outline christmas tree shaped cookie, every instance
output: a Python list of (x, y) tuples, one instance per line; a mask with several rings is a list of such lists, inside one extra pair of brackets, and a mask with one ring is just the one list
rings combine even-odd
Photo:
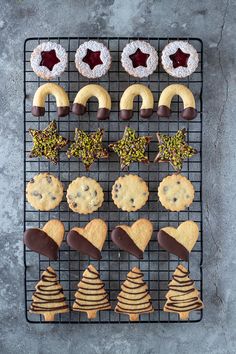
[(174, 312), (179, 314), (181, 320), (187, 320), (191, 311), (202, 309), (204, 306), (199, 296), (199, 291), (195, 288), (194, 281), (188, 277), (189, 273), (187, 269), (183, 265), (179, 264), (173, 274), (172, 279), (168, 286), (169, 290), (166, 296), (167, 301), (164, 306), (164, 312)]
[(95, 267), (90, 264), (87, 269), (84, 271), (82, 280), (78, 284), (78, 289), (75, 295), (75, 300), (73, 306), (73, 311), (77, 311), (86, 312), (89, 319), (92, 319), (96, 317), (98, 311), (111, 309), (111, 306), (109, 302), (108, 295), (105, 289), (105, 285), (100, 278), (99, 274)]
[(34, 293), (32, 297), (32, 303), (29, 312), (43, 315), (46, 322), (47, 321), (53, 321), (56, 314), (68, 312), (68, 307), (66, 303), (66, 299), (64, 295), (62, 286), (60, 284), (57, 279), (57, 275), (52, 267), (48, 267), (43, 273), (40, 280), (35, 287), (36, 291)]
[(127, 278), (121, 286), (122, 291), (119, 294), (117, 298), (118, 302), (115, 308), (115, 312), (129, 315), (130, 321), (139, 321), (139, 314), (150, 313), (154, 311), (151, 300), (151, 296), (149, 295), (148, 290), (147, 284), (143, 280), (143, 274), (139, 268), (135, 267), (127, 274)]

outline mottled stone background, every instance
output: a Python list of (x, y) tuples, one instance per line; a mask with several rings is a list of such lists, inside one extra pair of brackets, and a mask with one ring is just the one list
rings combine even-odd
[[(186, 0), (161, 1), (149, 0), (65, 0), (61, 1), (43, 0), (39, 1), (11, 0), (1, 0), (0, 21), (0, 68), (1, 146), (0, 169), (1, 230), (0, 247), (1, 251), (0, 308), (1, 329), (0, 334), (0, 353), (43, 353), (113, 353), (131, 354), (138, 353), (215, 353), (223, 354), (236, 352), (236, 297), (235, 267), (236, 261), (235, 247), (236, 243), (235, 221), (236, 189), (234, 181), (236, 170), (235, 159), (235, 122), (236, 72), (235, 68), (236, 46), (236, 1)], [(23, 183), (23, 42), (27, 36), (83, 36), (96, 35), (113, 36), (191, 36), (203, 38), (204, 44), (205, 87), (204, 92), (204, 136), (203, 149), (204, 183), (203, 187), (204, 209), (204, 299), (206, 307), (203, 321), (197, 324), (119, 325), (31, 325), (26, 323), (24, 314), (22, 235)]]

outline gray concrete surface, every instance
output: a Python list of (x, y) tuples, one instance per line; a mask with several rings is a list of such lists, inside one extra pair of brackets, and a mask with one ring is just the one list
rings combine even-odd
[[(236, 172), (235, 155), (235, 137), (236, 131), (235, 120), (236, 72), (235, 68), (236, 48), (235, 34), (236, 30), (236, 2), (232, 0), (199, 1), (185, 0), (162, 1), (148, 0), (71, 0), (49, 1), (1, 0), (0, 19), (0, 61), (1, 75), (0, 86), (1, 128), (0, 147), (1, 151), (0, 164), (1, 237), (0, 242), (1, 255), (0, 260), (1, 271), (0, 282), (0, 353), (43, 353), (110, 353), (114, 354), (145, 353), (215, 353), (223, 354), (236, 352), (235, 330), (236, 306), (236, 292), (235, 271), (236, 259), (235, 248), (236, 242), (235, 222), (236, 190), (234, 178)], [(23, 85), (22, 59), (23, 41), (27, 36), (55, 36), (64, 35), (79, 36), (96, 35), (193, 36), (202, 38), (205, 46), (204, 135), (204, 236), (204, 299), (206, 307), (203, 321), (198, 324), (118, 325), (31, 325), (26, 323), (24, 316), (22, 236), (23, 136), (23, 117), (22, 113)]]

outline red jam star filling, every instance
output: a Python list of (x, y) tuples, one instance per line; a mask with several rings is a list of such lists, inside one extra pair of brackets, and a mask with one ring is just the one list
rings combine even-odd
[(149, 56), (149, 54), (144, 53), (138, 48), (135, 53), (129, 56), (133, 64), (134, 69), (135, 68), (139, 66), (147, 67), (147, 60)]
[(84, 62), (88, 64), (91, 70), (93, 70), (94, 67), (100, 64), (103, 64), (100, 57), (101, 52), (99, 51), (95, 51), (95, 52), (89, 49), (87, 49), (87, 53), (85, 57), (81, 60)]
[(189, 59), (190, 54), (184, 53), (179, 47), (175, 54), (169, 56), (173, 63), (173, 67), (176, 68), (180, 66), (185, 67), (187, 67), (188, 57)]
[(44, 66), (48, 68), (51, 72), (55, 64), (59, 63), (61, 61), (57, 58), (55, 50), (50, 50), (52, 51), (43, 51), (42, 50), (41, 55), (42, 60), (41, 58), (40, 66)]

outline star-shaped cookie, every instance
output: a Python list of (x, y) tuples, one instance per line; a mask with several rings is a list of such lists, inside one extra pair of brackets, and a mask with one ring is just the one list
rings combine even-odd
[(151, 138), (147, 136), (138, 137), (135, 132), (136, 131), (130, 128), (131, 127), (126, 127), (123, 135), (122, 139), (114, 143), (109, 145), (109, 148), (113, 150), (120, 158), (121, 162), (121, 169), (127, 167), (133, 162), (142, 162), (149, 163), (148, 157), (145, 153), (146, 148), (150, 142)]
[(49, 160), (55, 164), (58, 162), (59, 150), (63, 148), (68, 142), (67, 139), (58, 134), (57, 125), (55, 119), (43, 130), (39, 130), (29, 129), (29, 132), (32, 137), (33, 143), (34, 144), (29, 156), (30, 157), (40, 157), (45, 156)]
[(185, 142), (186, 136), (186, 128), (178, 131), (174, 136), (168, 136), (157, 132), (157, 137), (159, 145), (159, 151), (154, 161), (155, 162), (170, 162), (174, 169), (178, 172), (180, 172), (182, 168), (183, 160), (191, 157), (196, 154), (197, 154), (197, 150), (190, 146)]
[(68, 158), (75, 157), (81, 158), (82, 161), (85, 166), (87, 171), (88, 171), (90, 167), (96, 159), (103, 158), (108, 158), (108, 152), (103, 146), (102, 141), (104, 129), (98, 129), (96, 132), (88, 134), (82, 130), (75, 128), (75, 134), (74, 141), (69, 147), (67, 154)]

